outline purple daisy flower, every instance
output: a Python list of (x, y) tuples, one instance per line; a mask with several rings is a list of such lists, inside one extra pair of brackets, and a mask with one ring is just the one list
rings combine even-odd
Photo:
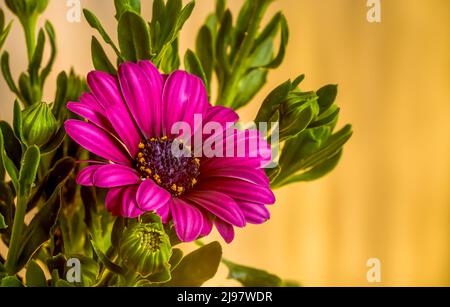
[[(228, 244), (234, 239), (234, 227), (243, 228), (247, 223), (260, 224), (268, 220), (270, 216), (266, 206), (275, 203), (275, 198), (269, 186), (269, 180), (262, 168), (270, 159), (270, 147), (260, 134), (250, 130), (241, 131), (233, 130), (233, 134), (219, 138), (203, 134), (203, 127), (210, 123), (217, 123), (231, 130), (229, 123), (236, 123), (239, 118), (233, 110), (218, 106), (214, 107), (209, 103), (204, 84), (199, 78), (183, 71), (177, 71), (167, 76), (161, 74), (150, 61), (142, 61), (138, 63), (125, 63), (119, 66), (118, 77), (99, 71), (90, 72), (87, 79), (91, 93), (84, 93), (78, 102), (69, 102), (67, 108), (88, 121), (69, 120), (64, 124), (68, 135), (81, 146), (99, 157), (98, 161), (93, 161), (78, 174), (77, 181), (80, 185), (109, 189), (105, 202), (106, 207), (113, 215), (134, 218), (151, 211), (160, 215), (165, 223), (172, 220), (180, 241), (189, 242), (211, 233), (213, 224)], [(231, 143), (233, 154), (245, 147), (244, 154), (237, 157), (174, 155), (173, 146), (179, 136), (172, 133), (173, 126), (180, 121), (189, 124), (193, 132), (187, 137), (192, 137), (199, 128), (194, 126), (195, 115), (203, 118), (201, 140), (216, 139), (228, 152)], [(248, 145), (255, 137), (259, 145), (256, 155)], [(180, 149), (192, 152), (192, 148), (179, 143)]]

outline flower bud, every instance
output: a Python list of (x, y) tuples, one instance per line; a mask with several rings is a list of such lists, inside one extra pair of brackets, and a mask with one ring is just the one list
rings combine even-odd
[(58, 124), (56, 119), (48, 105), (42, 102), (41, 103), (37, 103), (25, 109), (22, 114), (23, 118), (23, 136), (25, 141), (29, 146), (34, 145), (41, 146), (47, 143), (57, 132)]
[(42, 14), (45, 10), (48, 4), (48, 0), (5, 0), (8, 7), (11, 11), (21, 19), (24, 18), (29, 18), (33, 15), (37, 15)]
[(164, 270), (167, 265), (172, 253), (172, 251), (169, 238), (165, 232), (160, 219), (155, 217), (154, 217), (153, 221), (148, 223), (142, 222), (137, 223), (127, 228), (122, 237), (120, 245), (120, 256), (124, 264), (128, 268), (133, 269), (143, 277), (147, 277), (154, 274), (159, 273)]
[(292, 137), (296, 135), (308, 127), (309, 124), (318, 116), (320, 109), (318, 103), (318, 96), (313, 92), (306, 93), (298, 92), (291, 92), (281, 104), (279, 109), (280, 115), (280, 135), (281, 139)]

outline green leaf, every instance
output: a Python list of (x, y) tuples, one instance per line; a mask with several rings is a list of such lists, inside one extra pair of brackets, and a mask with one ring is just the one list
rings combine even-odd
[(335, 169), (339, 162), (342, 156), (343, 151), (342, 150), (334, 156), (317, 166), (306, 172), (292, 177), (288, 180), (283, 183), (286, 185), (297, 182), (306, 182), (313, 181), (319, 179), (323, 177)]
[(123, 268), (116, 264), (107, 257), (98, 247), (93, 240), (90, 240), (92, 246), (95, 253), (100, 261), (107, 269), (116, 274), (124, 276), (127, 274), (127, 271)]
[(24, 101), (22, 96), (11, 74), (11, 72), (9, 62), (9, 54), (8, 52), (4, 52), (1, 58), (1, 69), (6, 83), (11, 91), (22, 101)]
[(48, 21), (46, 21), (44, 27), (50, 42), (51, 52), (50, 57), (46, 65), (43, 69), (40, 76), (41, 82), (42, 86), (45, 82), (52, 69), (53, 65), (55, 61), (57, 51), (56, 40), (56, 36), (54, 28), (52, 24)]
[(225, 74), (229, 74), (231, 71), (231, 64), (228, 55), (228, 49), (232, 31), (232, 15), (230, 10), (227, 10), (224, 14), (220, 26), (216, 42), (216, 51), (217, 61), (220, 68)]
[(13, 276), (7, 276), (1, 280), (0, 287), (11, 287), (9, 288), (18, 287), (23, 287), (23, 285), (19, 280), (17, 277)]
[(178, 266), (172, 272), (172, 280), (164, 286), (179, 287), (200, 287), (207, 281), (215, 276), (222, 257), (222, 250), (221, 246), (218, 242), (214, 242), (200, 248), (184, 257)]
[(32, 220), (26, 229), (23, 235), (16, 267), (15, 270), (18, 271), (26, 265), (29, 260), (40, 248), (44, 243), (50, 239), (50, 235), (58, 217), (62, 202), (60, 194), (60, 190), (56, 190), (52, 196), (40, 210)]
[(212, 77), (214, 67), (214, 63), (215, 55), (213, 38), (212, 34), (210, 30), (207, 26), (202, 26), (198, 34), (196, 42), (196, 53), (204, 69), (206, 79), (210, 84)]
[(35, 207), (42, 198), (44, 202), (49, 200), (55, 192), (62, 188), (68, 178), (76, 166), (76, 162), (73, 158), (67, 157), (58, 161), (53, 168), (49, 170), (45, 176), (41, 180), (40, 184), (33, 191), (31, 196), (28, 201), (27, 207), (28, 211)]
[(119, 44), (124, 60), (132, 61), (135, 62), (141, 60), (147, 60), (151, 59), (150, 33), (146, 22), (141, 16), (131, 11), (125, 11), (122, 15), (119, 21), (118, 28), (118, 34)]
[(0, 214), (0, 230), (6, 229), (8, 226), (7, 224), (6, 226), (5, 220), (2, 214)]
[(29, 287), (47, 287), (47, 283), (45, 275), (43, 271), (39, 265), (33, 260), (31, 260), (28, 264), (26, 274), (26, 286)]
[(188, 49), (185, 55), (184, 61), (185, 65), (186, 71), (197, 76), (202, 79), (203, 82), (207, 89), (208, 96), (210, 93), (210, 88), (209, 83), (207, 80), (205, 72), (199, 59), (196, 55), (192, 50)]
[(36, 146), (31, 146), (25, 152), (21, 162), (21, 166), (19, 174), (19, 187), (20, 185), (19, 193), (26, 197), (29, 195), (31, 188), (35, 181), (40, 161), (40, 149)]
[(269, 273), (265, 271), (249, 267), (236, 264), (226, 260), (222, 262), (228, 267), (229, 271), (228, 279), (233, 279), (238, 281), (245, 287), (278, 287), (282, 285), (282, 280), (277, 276)]
[(282, 84), (272, 91), (264, 101), (261, 107), (255, 120), (257, 124), (264, 122), (269, 122), (273, 115), (278, 109), (280, 105), (286, 98), (290, 92), (292, 87), (291, 81), (289, 80)]
[[(36, 47), (34, 51), (34, 53), (28, 68), (29, 75), (31, 78), (33, 84), (37, 84), (39, 71), (40, 68), (42, 63), (44, 49), (45, 43), (45, 35), (43, 30), (41, 29), (39, 32)], [(32, 103), (38, 102), (36, 101), (32, 101)]]
[(141, 4), (140, 0), (114, 0), (116, 11), (115, 19), (120, 20), (120, 18), (124, 12), (129, 11), (139, 14), (141, 13)]
[(233, 109), (236, 110), (248, 104), (251, 100), (259, 91), (263, 87), (267, 80), (268, 71), (264, 69), (255, 69), (242, 78), (239, 83), (238, 92), (237, 96), (233, 103)]
[(3, 165), (6, 171), (12, 180), (17, 192), (18, 182), (18, 178), (19, 176), (18, 171), (14, 163), (7, 155), (5, 151), (4, 140), (2, 131), (0, 131), (0, 154), (2, 159)]
[(13, 128), (15, 135), (19, 140), (19, 141), (23, 141), (23, 126), (22, 111), (19, 102), (16, 100), (14, 104), (13, 117)]
[(336, 99), (338, 92), (338, 86), (336, 85), (328, 85), (324, 87), (323, 87), (317, 91), (317, 95), (319, 96), (320, 114), (321, 114), (326, 111), (332, 106)]
[(183, 253), (181, 249), (175, 248), (173, 249), (172, 250), (172, 255), (169, 262), (171, 267), (172, 272), (178, 265), (179, 265), (182, 260), (183, 256)]
[(51, 139), (50, 141), (45, 144), (41, 147), (41, 151), (42, 155), (48, 154), (53, 152), (57, 150), (63, 142), (66, 136), (66, 134), (64, 126), (61, 126), (56, 133)]
[(103, 27), (98, 19), (93, 13), (86, 9), (84, 9), (83, 12), (85, 17), (87, 21), (91, 27), (97, 30), (102, 37), (105, 42), (106, 43), (112, 47), (117, 56), (121, 59), (121, 54), (120, 52), (112, 40)]
[(56, 119), (61, 119), (61, 111), (63, 110), (64, 104), (68, 101), (65, 101), (66, 95), (68, 88), (68, 77), (65, 71), (59, 73), (57, 77), (57, 87), (53, 106), (52, 111)]
[(277, 55), (270, 64), (269, 63), (266, 67), (271, 69), (278, 68), (284, 60), (287, 46), (289, 39), (289, 31), (288, 27), (287, 22), (284, 16), (282, 16), (280, 21), (281, 29), (281, 37), (279, 51)]
[(93, 36), (92, 38), (91, 47), (92, 58), (93, 64), (96, 70), (98, 70), (106, 72), (110, 74), (115, 74), (117, 73), (115, 68), (108, 58), (106, 54), (98, 40)]
[[(2, 27), (0, 29), (2, 32), (0, 34), (0, 51), (3, 46), (10, 31), (12, 24), (12, 20), (7, 26), (4, 30), (3, 28), (3, 24)], [(3, 15), (3, 10), (2, 13)]]
[(0, 129), (3, 133), (4, 145), (7, 156), (10, 157), (16, 167), (19, 168), (22, 154), (22, 150), (20, 142), (16, 137), (13, 130), (10, 125), (6, 122), (4, 121), (0, 121)]

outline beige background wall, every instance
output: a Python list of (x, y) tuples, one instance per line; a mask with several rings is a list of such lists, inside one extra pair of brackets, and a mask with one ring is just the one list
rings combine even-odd
[[(252, 119), (261, 101), (274, 86), (301, 73), (307, 73), (305, 88), (314, 89), (329, 83), (340, 83), (339, 103), (343, 109), (341, 123), (351, 122), (354, 126), (355, 136), (347, 147), (342, 163), (334, 173), (319, 182), (292, 185), (277, 192), (278, 203), (272, 210), (272, 220), (262, 226), (249, 227), (239, 232), (234, 243), (224, 248), (226, 256), (238, 262), (267, 269), (284, 277), (300, 281), (305, 285), (366, 285), (366, 260), (374, 257), (382, 260), (382, 285), (450, 285), (450, 145), (449, 141), (450, 121), (450, 2), (446, 0), (382, 0), (382, 24), (369, 24), (366, 20), (366, 0), (278, 0), (270, 11), (284, 10), (290, 25), (291, 39), (286, 60), (281, 68), (270, 75), (270, 82), (254, 103), (240, 112), (244, 119)], [(56, 72), (74, 66), (79, 73), (85, 74), (92, 68), (90, 57), (90, 36), (94, 33), (85, 22), (73, 24), (66, 22), (66, 0), (52, 0), (46, 16), (56, 25), (60, 51), (53, 76), (48, 84), (47, 100), (52, 101)], [(197, 7), (182, 36), (182, 48), (193, 47), (195, 32), (213, 6), (213, 0), (197, 0)], [(21, 31), (17, 21), (5, 47), (11, 54), (12, 67), (16, 73), (24, 69), (26, 55)], [(82, 0), (82, 5), (94, 11), (110, 32), (114, 32), (113, 6), (110, 0)], [(0, 118), (11, 119), (12, 97), (0, 80)], [(226, 270), (222, 269), (211, 285), (225, 285)], [(151, 0), (143, 0), (145, 16), (151, 16)], [(228, 0), (234, 9), (239, 8), (240, 0)]]

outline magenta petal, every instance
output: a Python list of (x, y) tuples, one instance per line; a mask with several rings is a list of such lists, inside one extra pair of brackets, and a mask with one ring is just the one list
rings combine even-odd
[(96, 165), (85, 167), (82, 171), (81, 170), (77, 176), (76, 181), (78, 185), (85, 186), (94, 186), (93, 180), (93, 176), (96, 171), (105, 164), (98, 164), (100, 165)]
[(245, 181), (233, 179), (222, 178), (218, 179), (212, 178), (205, 182), (205, 180), (200, 184), (199, 189), (204, 190), (210, 190), (220, 192), (227, 195), (236, 200), (251, 202), (268, 205), (275, 203), (275, 197), (273, 193), (268, 186), (256, 185)]
[(255, 204), (256, 203), (242, 202), (238, 202), (238, 204), (244, 214), (245, 217), (247, 222), (251, 224), (257, 224), (255, 225), (261, 224), (269, 220), (270, 218), (270, 213), (268, 209), (263, 205)]
[(148, 212), (152, 211), (156, 211), (162, 207), (168, 206), (168, 202), (171, 198), (171, 194), (167, 191), (159, 186), (152, 180), (145, 180), (140, 186), (137, 193), (137, 200), (139, 207), (143, 210)]
[(203, 221), (203, 225), (202, 230), (200, 235), (201, 237), (205, 237), (209, 235), (212, 231), (213, 226), (212, 222), (209, 217), (208, 215), (209, 214), (203, 211), (205, 210), (202, 210), (202, 213), (204, 217)]
[(103, 158), (117, 163), (129, 165), (130, 163), (130, 159), (123, 148), (123, 146), (115, 138), (105, 131), (92, 124), (77, 120), (69, 120), (65, 122), (65, 128), (68, 135), (77, 143), (89, 151)]
[(159, 131), (155, 132), (153, 131), (154, 119), (155, 121), (154, 115), (160, 110), (163, 81), (161, 76), (156, 68), (145, 72), (138, 64), (132, 63), (125, 63), (119, 66), (118, 74), (123, 96), (124, 97), (130, 111), (139, 127), (144, 134), (148, 138), (157, 134)]
[(129, 218), (135, 218), (145, 213), (142, 211), (138, 206), (136, 199), (136, 195), (138, 188), (138, 186), (130, 186), (123, 189), (122, 199), (121, 210), (121, 216)]
[(237, 113), (233, 110), (229, 108), (221, 106), (216, 106), (208, 109), (204, 121), (206, 123), (211, 122), (215, 122), (220, 123), (224, 125), (231, 123), (234, 124), (239, 120), (239, 117)]
[(108, 191), (105, 201), (105, 206), (108, 211), (109, 212), (114, 216), (121, 216), (122, 197), (123, 191), (124, 193), (124, 188), (113, 188)]
[(239, 168), (222, 168), (220, 169), (209, 169), (205, 170), (203, 174), (205, 178), (213, 177), (220, 178), (225, 178), (238, 179), (249, 182), (254, 184), (263, 185), (269, 185), (269, 179), (265, 173), (263, 169)]
[(215, 222), (214, 223), (221, 236), (222, 236), (226, 243), (229, 244), (234, 240), (235, 234), (233, 226), (219, 219), (217, 219), (213, 221)]
[(131, 116), (126, 104), (123, 99), (119, 88), (118, 81), (115, 77), (103, 72), (95, 71), (89, 74), (87, 79), (89, 87), (99, 103), (104, 108), (107, 117), (117, 134), (126, 146), (130, 153), (133, 157), (137, 154), (139, 142), (141, 141), (141, 135), (136, 125)]
[(144, 73), (151, 84), (152, 90), (153, 95), (159, 94), (156, 96), (152, 97), (150, 102), (151, 104), (152, 111), (150, 119), (152, 124), (153, 137), (159, 137), (163, 135), (161, 134), (162, 128), (162, 93), (165, 81), (164, 77), (159, 72), (157, 68), (149, 61), (139, 61), (138, 64)]
[(244, 227), (246, 223), (245, 218), (241, 210), (234, 200), (230, 197), (222, 193), (211, 191), (197, 191), (189, 193), (188, 199), (196, 204), (201, 207), (223, 220), (238, 227)]
[(208, 100), (205, 86), (200, 78), (182, 71), (176, 71), (169, 76), (164, 86), (162, 104), (163, 102), (163, 113), (165, 116), (164, 126), (166, 135), (172, 135), (171, 131), (175, 123), (182, 122), (189, 124), (192, 133), (194, 130), (194, 115), (199, 114), (203, 115), (210, 106)]
[(203, 216), (200, 210), (180, 199), (176, 198), (170, 203), (171, 212), (177, 235), (181, 241), (186, 242), (191, 242), (197, 239), (200, 235), (202, 231), (203, 227)]
[(102, 188), (109, 188), (133, 185), (140, 183), (140, 178), (135, 170), (129, 167), (121, 165), (114, 164), (110, 164), (101, 167), (94, 173), (93, 178), (94, 186)]
[(156, 210), (156, 214), (160, 216), (163, 224), (167, 224), (169, 222), (170, 214), (170, 199), (169, 201), (166, 205), (161, 207)]

